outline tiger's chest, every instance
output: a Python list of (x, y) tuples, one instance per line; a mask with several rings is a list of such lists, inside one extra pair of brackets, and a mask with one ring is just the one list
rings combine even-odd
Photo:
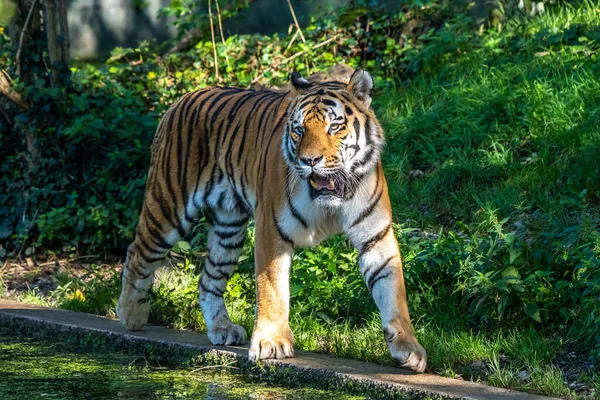
[(319, 244), (328, 237), (341, 231), (341, 225), (340, 216), (337, 211), (316, 206), (310, 197), (307, 191), (297, 187), (297, 190), (291, 190), (286, 193), (286, 198), (283, 206), (279, 213), (278, 219), (281, 228), (293, 241), (295, 246), (306, 247), (315, 246)]

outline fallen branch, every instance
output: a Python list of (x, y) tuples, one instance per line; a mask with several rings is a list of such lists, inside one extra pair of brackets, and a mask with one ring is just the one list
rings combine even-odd
[(6, 71), (0, 69), (0, 94), (4, 95), (8, 99), (18, 106), (26, 110), (30, 108), (30, 106), (22, 97), (18, 92), (12, 90), (10, 77)]

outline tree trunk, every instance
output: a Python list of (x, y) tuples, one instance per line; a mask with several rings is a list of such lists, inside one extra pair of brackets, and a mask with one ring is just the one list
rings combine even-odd
[[(9, 25), (9, 30), (15, 53), (16, 69), (15, 74), (27, 85), (32, 85), (35, 79), (34, 70), (43, 70), (44, 66), (41, 56), (37, 63), (32, 55), (41, 53), (41, 23), (40, 0), (16, 0), (17, 10)], [(30, 171), (34, 171), (39, 164), (40, 154), (40, 146), (31, 126), (28, 125), (23, 129), (27, 148), (27, 158)], [(12, 83), (6, 71), (0, 71), (0, 93), (15, 104), (24, 110), (30, 109), (30, 104), (20, 94), (12, 90)]]
[(66, 0), (43, 0), (44, 9), (43, 13), (44, 17), (44, 27), (47, 37), (48, 52), (52, 77), (52, 82), (53, 86), (62, 86), (68, 84), (70, 76), (69, 63), (69, 48), (70, 46), (69, 39)]

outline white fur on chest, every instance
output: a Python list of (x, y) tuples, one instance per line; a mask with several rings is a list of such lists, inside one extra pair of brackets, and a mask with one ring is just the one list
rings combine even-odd
[(296, 246), (307, 247), (317, 245), (330, 236), (341, 231), (341, 224), (338, 210), (320, 207), (315, 205), (308, 192), (304, 186), (305, 182), (299, 182), (290, 192), (289, 198), (286, 202), (278, 217), (280, 226), (285, 233), (291, 238)]

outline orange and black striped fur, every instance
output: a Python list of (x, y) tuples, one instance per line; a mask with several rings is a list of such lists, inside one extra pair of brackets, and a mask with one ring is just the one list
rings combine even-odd
[(293, 357), (293, 335), (289, 327), (289, 276), (294, 246), (314, 246), (333, 233), (344, 232), (359, 251), (361, 272), (381, 313), (384, 333), (391, 354), (405, 367), (420, 372), (426, 368), (426, 353), (414, 337), (408, 311), (399, 248), (393, 233), (390, 199), (380, 160), (384, 139), (383, 132), (370, 106), (373, 81), (368, 73), (358, 69), (348, 83), (328, 82), (312, 85), (296, 73), (292, 75), (293, 90), (287, 93), (214, 87), (187, 94), (170, 108), (160, 122), (152, 147), (152, 156), (144, 202), (134, 243), (129, 247), (122, 278), (123, 284), (117, 311), (119, 318), (128, 329), (140, 330), (146, 322), (149, 310), (149, 294), (155, 270), (163, 261), (168, 250), (189, 232), (195, 218), (202, 209), (208, 222), (208, 252), (199, 284), (199, 301), (212, 343), (219, 345), (241, 344), (247, 340), (245, 329), (231, 322), (223, 298), (227, 283), (234, 270), (241, 252), (249, 219), (255, 219), (255, 253), (257, 293), (256, 318), (249, 353), (251, 360)]

